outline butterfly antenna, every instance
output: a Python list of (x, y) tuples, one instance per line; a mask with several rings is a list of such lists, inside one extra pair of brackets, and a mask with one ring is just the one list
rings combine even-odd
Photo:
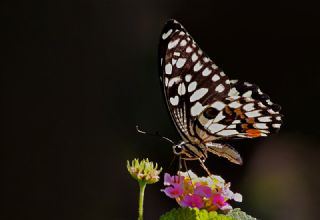
[(140, 129), (139, 129), (138, 125), (136, 125), (136, 129), (138, 133), (145, 134), (150, 136), (154, 136), (159, 137), (171, 143), (171, 144), (175, 144), (174, 141), (173, 141), (170, 139), (161, 135), (157, 132), (153, 133), (147, 132)]

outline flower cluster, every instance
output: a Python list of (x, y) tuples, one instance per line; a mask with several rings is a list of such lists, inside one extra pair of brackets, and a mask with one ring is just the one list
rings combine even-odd
[(230, 189), (230, 183), (225, 183), (224, 179), (217, 175), (213, 175), (206, 177), (199, 177), (190, 170), (186, 172), (179, 172), (177, 176), (171, 176), (167, 173), (165, 173), (164, 178), (164, 184), (166, 188), (162, 190), (168, 197), (176, 199), (179, 205), (183, 207), (188, 207), (201, 209), (205, 209), (209, 211), (214, 211), (219, 209), (224, 210), (228, 210), (232, 209), (231, 205), (228, 202), (228, 200), (233, 200), (238, 202), (242, 202), (242, 195), (238, 193), (233, 193)]
[(138, 159), (134, 159), (131, 163), (131, 165), (129, 161), (127, 161), (127, 168), (132, 177), (140, 182), (141, 181), (146, 183), (147, 184), (151, 184), (156, 183), (159, 179), (159, 174), (160, 174), (162, 170), (161, 166), (159, 169), (157, 163), (149, 162), (149, 160), (148, 159), (144, 159), (140, 161)]

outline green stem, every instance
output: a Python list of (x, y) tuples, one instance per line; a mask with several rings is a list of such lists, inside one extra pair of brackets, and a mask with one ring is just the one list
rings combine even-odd
[(139, 184), (140, 189), (139, 196), (139, 215), (138, 220), (143, 220), (143, 206), (144, 196), (144, 192), (146, 187), (146, 183), (144, 181), (140, 181)]

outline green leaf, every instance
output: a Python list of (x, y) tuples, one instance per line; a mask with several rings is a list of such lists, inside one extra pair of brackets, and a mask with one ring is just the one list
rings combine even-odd
[(240, 210), (241, 209), (237, 208), (232, 210), (226, 215), (232, 217), (237, 220), (255, 220), (257, 219), (253, 217)]
[(233, 217), (220, 214), (214, 211), (210, 212), (204, 209), (200, 210), (196, 208), (181, 208), (177, 209), (173, 209), (168, 212), (164, 214), (160, 217), (160, 220), (235, 220)]

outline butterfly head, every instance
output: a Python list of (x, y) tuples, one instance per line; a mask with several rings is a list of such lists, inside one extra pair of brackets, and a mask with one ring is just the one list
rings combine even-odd
[(198, 145), (199, 144), (195, 145), (188, 142), (181, 141), (180, 143), (173, 145), (173, 150), (174, 154), (181, 157), (182, 158), (187, 159), (191, 159), (206, 158), (206, 154), (205, 151), (202, 150), (202, 146)]
[(180, 155), (184, 154), (185, 150), (185, 143), (183, 142), (181, 142), (175, 145), (173, 145), (173, 150), (174, 154), (179, 156)]

